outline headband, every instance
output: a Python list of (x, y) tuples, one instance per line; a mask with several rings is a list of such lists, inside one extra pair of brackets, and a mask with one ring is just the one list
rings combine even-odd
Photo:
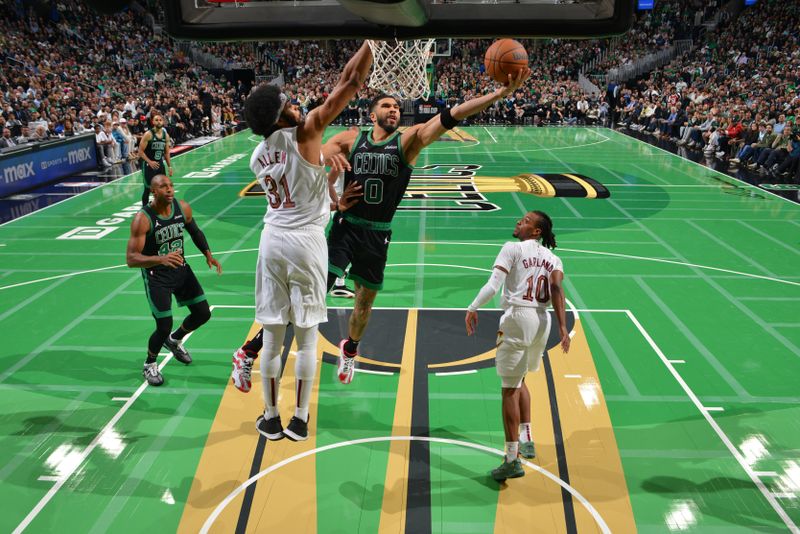
[(275, 117), (271, 122), (272, 126), (276, 124), (280, 118), (283, 111), (288, 100), (288, 98), (285, 94), (281, 93), (279, 96), (280, 100), (280, 104), (278, 108), (277, 113)]

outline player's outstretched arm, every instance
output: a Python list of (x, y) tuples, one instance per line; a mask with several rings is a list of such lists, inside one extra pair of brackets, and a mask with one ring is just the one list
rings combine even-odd
[(457, 123), (466, 118), (481, 112), (498, 100), (514, 92), (527, 80), (531, 72), (528, 67), (518, 72), (516, 76), (509, 74), (509, 83), (488, 94), (470, 100), (462, 103), (433, 117), (423, 124), (410, 129), (404, 135), (411, 137), (410, 142), (404, 145), (404, 152), (408, 160), (413, 164), (422, 149), (431, 144), (438, 139), (449, 129), (453, 128)]
[(559, 324), (559, 330), (560, 342), (563, 352), (566, 353), (569, 351), (570, 343), (570, 339), (566, 324), (565, 298), (562, 286), (563, 276), (563, 272), (558, 270), (554, 270), (551, 275), (550, 287), (552, 304)]
[(181, 200), (180, 205), (185, 217), (185, 228), (197, 248), (205, 255), (207, 264), (211, 268), (216, 268), (218, 275), (222, 274), (222, 268), (218, 261), (214, 258), (204, 234), (200, 229), (194, 219), (190, 205), (186, 202)]
[(496, 264), (488, 281), (481, 289), (478, 294), (468, 308), (465, 319), (467, 335), (472, 335), (478, 322), (477, 310), (492, 299), (500, 289), (505, 281), (508, 272), (503, 266)]
[(183, 264), (183, 256), (178, 252), (171, 252), (164, 256), (149, 256), (142, 254), (145, 243), (147, 233), (150, 229), (150, 225), (149, 218), (142, 212), (138, 212), (131, 225), (131, 234), (128, 242), (126, 254), (126, 262), (129, 268), (148, 268), (160, 265), (176, 268)]
[(347, 63), (336, 85), (324, 103), (310, 112), (306, 120), (305, 129), (317, 133), (321, 132), (341, 113), (365, 82), (373, 60), (371, 50), (366, 40), (357, 52)]

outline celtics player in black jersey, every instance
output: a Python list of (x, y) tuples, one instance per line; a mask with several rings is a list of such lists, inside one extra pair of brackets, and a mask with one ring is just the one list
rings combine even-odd
[[(213, 256), (204, 234), (197, 226), (188, 203), (174, 198), (174, 187), (168, 176), (162, 174), (152, 177), (151, 188), (154, 199), (137, 213), (132, 223), (126, 257), (128, 267), (141, 268), (148, 302), (157, 327), (150, 337), (143, 374), (150, 385), (157, 386), (163, 384), (163, 378), (155, 361), (162, 346), (166, 347), (178, 361), (188, 365), (193, 361), (182, 344), (183, 338), (209, 320), (210, 310), (206, 297), (196, 277), (184, 258), (184, 230), (188, 232), (197, 248), (205, 255), (208, 266), (216, 269), (219, 275), (222, 271), (221, 266)], [(176, 330), (170, 334), (173, 325), (171, 300), (174, 294), (179, 306), (188, 306), (190, 313)]]
[[(142, 170), (144, 178), (144, 190), (142, 196), (142, 205), (146, 206), (149, 200), (151, 181), (155, 175), (166, 174), (171, 178), (173, 174), (173, 169), (171, 164), (170, 149), (171, 144), (169, 135), (163, 127), (165, 119), (159, 114), (154, 114), (151, 120), (153, 128), (144, 133), (140, 141), (139, 152), (142, 163)], [(164, 164), (166, 160), (166, 168)]]
[(348, 385), (354, 376), (354, 364), (359, 342), (362, 338), (370, 317), (373, 303), (383, 284), (388, 249), (391, 238), (391, 222), (408, 185), (416, 160), (422, 149), (439, 139), (446, 131), (455, 127), (461, 120), (478, 113), (518, 89), (530, 75), (530, 69), (526, 68), (509, 80), (508, 84), (492, 92), (444, 110), (425, 123), (412, 126), (401, 133), (397, 131), (400, 121), (400, 104), (396, 98), (383, 94), (373, 99), (370, 106), (370, 117), (374, 127), (362, 132), (347, 130), (331, 138), (327, 144), (337, 146), (342, 153), (348, 155), (351, 169), (345, 173), (345, 187), (355, 182), (362, 186), (363, 197), (346, 212), (336, 212), (328, 237), (329, 259), (328, 291), (349, 266), (348, 276), (354, 280), (356, 291), (354, 309), (349, 320), (348, 337), (339, 343), (340, 352), (338, 374), (340, 382)]

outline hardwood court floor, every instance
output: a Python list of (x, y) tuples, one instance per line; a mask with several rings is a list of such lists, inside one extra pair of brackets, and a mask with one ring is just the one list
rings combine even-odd
[[(425, 150), (394, 223), (385, 290), (379, 295), (355, 381), (345, 388), (334, 379), (336, 344), (345, 331), (350, 301), (330, 298), (329, 322), (321, 328), (319, 377), (313, 399), (309, 442), (263, 442), (252, 425), (262, 406), (258, 374), (252, 392), (244, 396), (229, 385), (230, 354), (253, 329), (253, 271), (265, 200), (250, 188), (249, 155), (258, 140), (245, 131), (175, 158), (178, 197), (188, 200), (226, 272), (220, 277), (208, 272), (192, 246), (190, 260), (213, 307), (213, 320), (186, 340), (196, 362), (187, 367), (166, 358), (164, 387), (144, 387), (140, 373), (147, 338), (153, 327), (139, 272), (124, 266), (125, 245), (142, 186), (138, 173), (0, 226), (0, 499), (4, 503), (0, 531), (54, 532), (233, 532), (406, 533), (561, 532), (798, 532), (800, 492), (800, 206), (608, 129), (462, 128)], [(481, 311), (478, 337), (465, 337), (462, 312), (485, 281), (501, 244), (510, 238), (515, 221), (528, 209), (543, 209), (552, 216), (565, 271), (574, 349), (567, 355), (551, 347), (540, 370), (529, 376), (537, 457), (526, 466), (526, 477), (499, 486), (487, 476), (503, 449), (499, 383), (493, 367), (497, 309)], [(610, 190), (610, 198), (538, 197), (523, 191), (538, 174), (591, 196), (593, 180)], [(281, 411), (286, 422), (292, 414), (294, 362), (291, 339), (287, 337)]]

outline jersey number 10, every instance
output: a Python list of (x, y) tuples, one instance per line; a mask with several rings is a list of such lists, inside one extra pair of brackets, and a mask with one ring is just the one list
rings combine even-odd
[(541, 303), (547, 303), (550, 299), (550, 293), (548, 281), (545, 275), (539, 275), (535, 282), (535, 294), (534, 291), (534, 276), (527, 277), (527, 288), (525, 293), (521, 299), (532, 302), (534, 298)]
[[(287, 180), (285, 175), (283, 175), (277, 184), (271, 176), (267, 176), (265, 179), (268, 189), (267, 194), (270, 207), (274, 209), (279, 208), (283, 204), (283, 208), (292, 208), (297, 205), (292, 200), (290, 194)], [(282, 203), (278, 186), (279, 184), (283, 190), (285, 198)]]

